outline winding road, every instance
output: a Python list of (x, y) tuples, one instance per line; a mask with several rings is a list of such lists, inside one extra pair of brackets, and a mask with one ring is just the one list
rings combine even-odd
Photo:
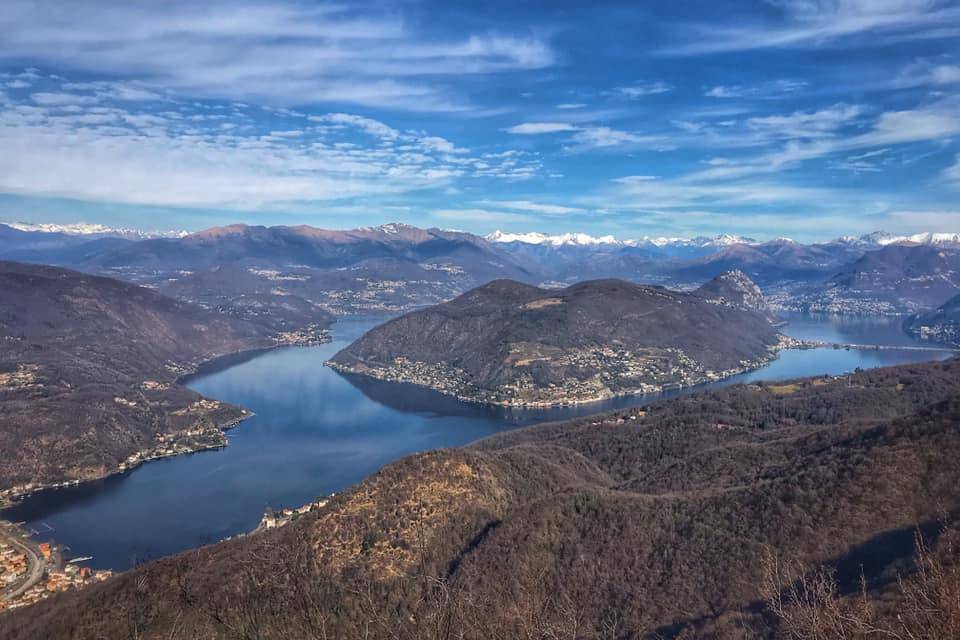
[(26, 575), (14, 583), (0, 590), (0, 600), (11, 600), (20, 596), (42, 579), (47, 564), (43, 559), (38, 546), (30, 540), (25, 539), (19, 535), (15, 526), (9, 523), (3, 522), (0, 526), (0, 538), (25, 553), (28, 559), (28, 564), (30, 569)]

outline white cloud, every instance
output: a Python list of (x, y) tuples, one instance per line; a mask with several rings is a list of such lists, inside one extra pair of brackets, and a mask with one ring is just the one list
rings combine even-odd
[(234, 99), (284, 105), (338, 102), (421, 111), (452, 111), (468, 109), (442, 82), (444, 78), (541, 68), (554, 64), (551, 46), (539, 38), (487, 33), (440, 39), (417, 32), (400, 18), (396, 11), (385, 12), (339, 4), (325, 5), (288, 1), (253, 0), (168, 3), (133, 3), (96, 0), (82, 3), (65, 3), (54, 0), (6, 0), (0, 18), (0, 58), (25, 59), (61, 68), (138, 79), (145, 90), (163, 89), (201, 97)]
[(804, 89), (810, 85), (807, 81), (786, 78), (764, 83), (755, 86), (735, 85), (716, 85), (703, 92), (706, 97), (725, 99), (744, 98), (774, 98), (792, 95), (796, 92)]
[(620, 87), (616, 91), (626, 96), (632, 98), (637, 98), (666, 93), (675, 88), (671, 85), (661, 81), (656, 82), (642, 83), (630, 86)]
[[(161, 113), (130, 103), (77, 104), (72, 94), (52, 93), (71, 97), (34, 102), (35, 94), (18, 102), (0, 102), (0, 193), (68, 198), (129, 204), (253, 209), (307, 202), (330, 201), (451, 187), (458, 180), (474, 177), (520, 180), (534, 176), (542, 168), (534, 155), (520, 152), (474, 154), (446, 139), (419, 131), (399, 131), (382, 122), (348, 114), (329, 114), (316, 126), (294, 112), (271, 116), (272, 131), (263, 131), (250, 117), (220, 104), (174, 104)], [(349, 134), (355, 129), (374, 132), (380, 136), (374, 144), (357, 144)]]
[(580, 109), (588, 106), (584, 103), (562, 103), (555, 105), (557, 109), (565, 110)]
[(635, 148), (641, 147), (661, 151), (674, 148), (671, 142), (660, 136), (653, 136), (643, 135), (632, 132), (615, 129), (605, 126), (594, 126), (579, 129), (571, 138), (572, 145), (567, 149), (571, 151), (628, 146)]
[(379, 121), (374, 119), (356, 115), (343, 113), (331, 113), (320, 116), (309, 116), (309, 120), (317, 122), (333, 124), (339, 126), (348, 126), (357, 128), (374, 137), (390, 140), (394, 140), (400, 137), (399, 131)]
[(94, 103), (98, 101), (96, 97), (69, 93), (55, 92), (38, 92), (31, 95), (33, 102), (39, 105), (50, 106), (77, 105), (81, 105)]
[(862, 108), (857, 105), (837, 104), (815, 112), (806, 112), (798, 111), (788, 115), (774, 115), (749, 118), (746, 122), (747, 128), (770, 136), (785, 138), (816, 138), (834, 135), (836, 130), (861, 116)]
[(749, 89), (740, 85), (724, 86), (726, 85), (718, 85), (707, 90), (704, 94), (706, 97), (721, 98), (739, 98), (754, 94), (755, 90)]
[(907, 66), (893, 85), (896, 87), (933, 86), (943, 86), (955, 84), (960, 84), (960, 65), (942, 64), (934, 64), (927, 61), (919, 61)]
[(522, 135), (537, 135), (562, 132), (574, 131), (578, 129), (569, 123), (555, 122), (530, 122), (516, 125), (505, 129), (507, 133)]

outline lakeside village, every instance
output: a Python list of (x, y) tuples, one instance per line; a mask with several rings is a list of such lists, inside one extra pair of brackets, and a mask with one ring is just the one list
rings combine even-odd
[(781, 350), (823, 348), (823, 343), (796, 339), (781, 335), (778, 343), (769, 347), (767, 352), (753, 359), (740, 361), (737, 366), (723, 371), (706, 370), (701, 364), (677, 348), (628, 350), (607, 347), (563, 350), (529, 344), (515, 345), (510, 359), (515, 368), (522, 369), (536, 363), (593, 373), (579, 377), (571, 375), (561, 376), (563, 382), (538, 385), (531, 374), (525, 371), (509, 382), (492, 389), (482, 388), (472, 382), (464, 370), (442, 363), (425, 363), (398, 356), (388, 365), (368, 363), (346, 364), (330, 361), (325, 364), (337, 370), (393, 382), (403, 382), (425, 387), (467, 402), (517, 407), (544, 407), (583, 404), (622, 396), (660, 393), (722, 380), (769, 364)]
[(336, 494), (332, 493), (327, 496), (320, 497), (313, 501), (297, 508), (286, 508), (274, 509), (268, 507), (261, 518), (260, 522), (256, 528), (252, 533), (259, 532), (265, 530), (280, 528), (288, 524), (297, 518), (325, 507)]
[(61, 549), (49, 542), (37, 542), (19, 526), (9, 523), (0, 523), (0, 614), (34, 604), (54, 594), (105, 580), (114, 574), (109, 570), (93, 570), (80, 564), (80, 560), (64, 562)]
[(330, 331), (315, 324), (311, 324), (302, 329), (280, 332), (273, 337), (273, 341), (279, 346), (314, 346), (327, 343), (333, 339)]

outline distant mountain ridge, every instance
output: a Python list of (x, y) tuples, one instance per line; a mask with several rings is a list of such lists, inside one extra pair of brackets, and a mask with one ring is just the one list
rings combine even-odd
[(23, 232), (52, 233), (78, 236), (101, 237), (116, 237), (134, 240), (164, 237), (184, 237), (190, 233), (182, 230), (174, 231), (148, 231), (132, 228), (119, 228), (106, 226), (101, 224), (87, 223), (70, 223), (66, 224), (48, 223), (7, 222), (2, 224)]
[[(405, 315), (372, 330), (333, 357), (330, 364), (342, 371), (423, 385), (468, 400), (505, 405), (544, 405), (586, 402), (621, 395), (656, 391), (675, 386), (688, 386), (738, 373), (771, 360), (780, 338), (765, 316), (746, 306), (763, 304), (757, 288), (743, 273), (727, 276), (724, 282), (694, 293), (684, 293), (612, 279), (581, 282), (564, 289), (543, 289), (510, 280), (498, 280), (470, 291), (449, 302)], [(716, 294), (721, 292), (734, 303), (730, 304)]]
[[(337, 314), (370, 313), (399, 313), (442, 302), (490, 281), (506, 278), (538, 286), (563, 287), (579, 281), (614, 278), (689, 290), (727, 271), (740, 270), (765, 290), (779, 295), (779, 305), (842, 313), (902, 313), (935, 308), (954, 293), (946, 287), (924, 287), (916, 294), (909, 278), (883, 290), (866, 303), (860, 294), (846, 295), (844, 287), (833, 285), (860, 260), (875, 254), (874, 261), (894, 260), (898, 250), (919, 255), (928, 249), (949, 252), (960, 249), (960, 234), (926, 233), (899, 237), (881, 232), (808, 245), (786, 238), (764, 241), (726, 234), (715, 237), (617, 239), (611, 236), (594, 237), (587, 234), (495, 233), (482, 237), (464, 232), (395, 223), (349, 230), (327, 230), (304, 225), (267, 227), (241, 224), (216, 227), (183, 236), (134, 240), (118, 237), (18, 230), (0, 223), (0, 259), (53, 264), (157, 287), (165, 292), (209, 307), (251, 309), (242, 296), (296, 296), (306, 304)], [(277, 299), (270, 304), (277, 309), (293, 309)]]
[[(492, 243), (517, 243), (560, 246), (574, 245), (579, 246), (604, 245), (633, 246), (712, 246), (721, 247), (735, 244), (754, 245), (773, 243), (796, 242), (790, 238), (783, 237), (762, 241), (748, 237), (730, 234), (722, 234), (712, 237), (703, 236), (689, 237), (644, 236), (636, 239), (617, 239), (613, 235), (595, 236), (580, 232), (572, 232), (552, 235), (538, 232), (512, 233), (497, 230), (483, 237)], [(960, 244), (960, 233), (923, 232), (909, 235), (895, 235), (882, 231), (878, 231), (860, 236), (842, 236), (833, 240), (811, 244), (832, 244), (836, 243), (855, 244), (866, 246), (885, 246), (891, 244), (920, 244), (931, 245)]]

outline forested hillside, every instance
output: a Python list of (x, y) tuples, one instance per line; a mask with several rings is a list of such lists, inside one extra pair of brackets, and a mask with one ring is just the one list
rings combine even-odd
[[(741, 386), (659, 403), (644, 411), (629, 410), (509, 432), (462, 449), (425, 453), (393, 463), (315, 513), (279, 530), (220, 544), (154, 563), (83, 592), (65, 595), (3, 620), (1, 638), (420, 638), (640, 638), (873, 637), (852, 635), (789, 636), (809, 622), (861, 618), (878, 628), (907, 627), (923, 638), (943, 637), (960, 622), (950, 604), (957, 574), (954, 540), (960, 505), (960, 361), (875, 370), (847, 376)], [(920, 574), (915, 571), (914, 533), (921, 532)], [(929, 596), (923, 611), (910, 604)], [(803, 573), (822, 565), (828, 572)]]

